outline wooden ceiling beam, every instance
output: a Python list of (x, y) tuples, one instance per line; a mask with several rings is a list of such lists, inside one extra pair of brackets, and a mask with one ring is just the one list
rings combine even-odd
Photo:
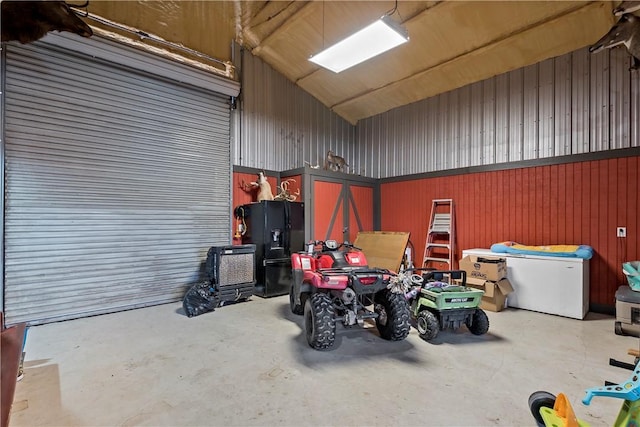
[[(293, 17), (299, 10), (305, 6), (306, 1), (292, 1), (287, 3), (279, 1), (266, 1), (254, 14), (247, 19), (242, 18), (241, 28), (241, 32), (243, 40), (243, 46), (251, 50), (261, 44), (263, 38), (267, 37), (285, 22)], [(241, 7), (246, 4), (244, 0), (237, 0)]]
[[(260, 41), (260, 43), (252, 50), (252, 54), (259, 56), (260, 53), (269, 42), (280, 34), (286, 31), (296, 24), (296, 20), (304, 18), (313, 12), (315, 7), (321, 3), (317, 2), (306, 2), (303, 6), (296, 10), (285, 20), (283, 24), (279, 26)], [(290, 5), (287, 7), (291, 7), (291, 3)]]

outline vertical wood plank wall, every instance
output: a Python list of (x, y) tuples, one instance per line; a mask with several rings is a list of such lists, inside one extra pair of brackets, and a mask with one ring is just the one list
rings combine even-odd
[(313, 203), (314, 234), (314, 238), (323, 240), (330, 239), (334, 239), (338, 241), (342, 241), (342, 233), (344, 209), (342, 195), (342, 183), (318, 181), (315, 181), (313, 191), (314, 199), (323, 202)]
[[(415, 249), (414, 262), (418, 265), (422, 260), (432, 200), (438, 198), (454, 198), (456, 221), (456, 260), (460, 259), (462, 250), (472, 248), (489, 248), (491, 244), (503, 241), (515, 241), (526, 245), (585, 244), (592, 246), (595, 253), (590, 262), (590, 304), (612, 308), (615, 306), (615, 290), (622, 284), (627, 284), (621, 269), (621, 262), (640, 259), (640, 214), (640, 156), (533, 167), (385, 183), (381, 183), (381, 229), (387, 231), (409, 231)], [(627, 238), (616, 238), (616, 226), (627, 226)]]
[(348, 222), (348, 241), (354, 242), (359, 231), (373, 231), (373, 212), (371, 208), (373, 205), (373, 195), (374, 191), (372, 187), (359, 186), (353, 184), (348, 187), (350, 195), (348, 202), (348, 213), (349, 217)]

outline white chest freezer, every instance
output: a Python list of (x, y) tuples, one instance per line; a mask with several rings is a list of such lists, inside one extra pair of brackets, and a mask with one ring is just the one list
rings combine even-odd
[(589, 308), (589, 260), (580, 258), (498, 253), (492, 252), (488, 249), (469, 249), (462, 252), (463, 257), (468, 255), (502, 257), (507, 259), (507, 276), (514, 290), (508, 297), (507, 302), (508, 306), (579, 319), (583, 319)]

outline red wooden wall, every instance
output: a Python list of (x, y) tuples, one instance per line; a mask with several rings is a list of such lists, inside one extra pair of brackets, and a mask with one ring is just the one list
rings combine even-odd
[[(373, 224), (374, 220), (373, 216), (373, 212), (371, 208), (373, 205), (373, 188), (369, 187), (354, 185), (350, 185), (349, 188), (350, 193), (353, 199), (353, 204), (349, 201), (350, 206), (349, 213), (349, 220), (348, 239), (350, 242), (354, 242), (359, 231), (373, 231)], [(358, 223), (356, 219), (356, 211), (362, 227), (363, 228), (358, 227)]]
[[(621, 269), (622, 261), (639, 260), (640, 206), (640, 157), (622, 158), (487, 172), (387, 183), (381, 184), (381, 229), (387, 231), (409, 231), (415, 248), (414, 261), (417, 266), (422, 261), (432, 199), (453, 198), (455, 203), (456, 229), (456, 260), (460, 259), (462, 250), (472, 248), (489, 248), (491, 244), (503, 241), (515, 241), (526, 245), (585, 244), (592, 246), (595, 253), (590, 262), (590, 303), (613, 307), (615, 303), (615, 291), (620, 284), (626, 284)], [(616, 238), (616, 226), (627, 226), (627, 239)]]
[[(286, 181), (286, 184), (289, 194), (296, 196), (295, 202), (303, 202), (304, 200), (303, 196), (302, 183), (302, 175), (295, 175), (291, 176), (280, 179), (283, 186)], [(273, 194), (276, 195), (276, 193)]]
[[(313, 222), (314, 226), (313, 233), (314, 239), (333, 239), (339, 242), (346, 240), (353, 242), (359, 231), (373, 231), (373, 187), (362, 186), (347, 182), (332, 182), (317, 180), (314, 182), (313, 199)], [(342, 232), (348, 224), (347, 233)], [(345, 219), (345, 207), (347, 212), (348, 219)], [(361, 221), (358, 225), (357, 217)], [(333, 217), (334, 223), (330, 224)]]
[[(313, 192), (315, 201), (312, 208), (314, 221), (313, 238), (318, 240), (333, 239), (339, 242), (343, 240), (342, 234), (343, 222), (343, 205), (341, 197), (342, 195), (342, 183), (332, 182), (315, 181)], [(335, 221), (331, 225), (331, 220), (334, 214), (335, 211)]]

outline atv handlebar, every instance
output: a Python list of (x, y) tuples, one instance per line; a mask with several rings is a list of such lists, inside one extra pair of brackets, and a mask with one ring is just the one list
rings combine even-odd
[(348, 242), (342, 242), (344, 243), (340, 244), (338, 248), (343, 247), (350, 248), (348, 249), (353, 249), (357, 250), (362, 251), (362, 249)]
[(314, 246), (322, 246), (322, 250), (323, 252), (335, 250), (338, 250), (343, 247), (350, 249), (360, 250), (361, 251), (362, 249), (346, 241), (338, 245), (336, 240), (328, 240), (324, 241), (320, 240), (312, 240), (307, 243), (308, 248), (308, 252), (313, 252)]

